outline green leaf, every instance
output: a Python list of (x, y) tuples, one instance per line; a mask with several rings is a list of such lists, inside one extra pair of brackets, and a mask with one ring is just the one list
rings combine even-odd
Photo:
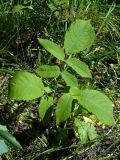
[(53, 98), (52, 97), (48, 97), (48, 98), (45, 96), (44, 95), (41, 99), (40, 104), (38, 110), (39, 114), (41, 119), (43, 119), (48, 109), (52, 106), (54, 102), (53, 103)]
[(4, 153), (8, 152), (8, 147), (5, 143), (3, 139), (2, 141), (0, 138), (0, 155), (4, 154)]
[(68, 94), (63, 94), (65, 95), (62, 95), (58, 101), (58, 102), (55, 115), (56, 115), (56, 124), (59, 125), (59, 123), (64, 121), (68, 119), (71, 115), (72, 101), (73, 100), (72, 96)]
[(78, 134), (82, 144), (85, 144), (88, 140), (87, 131), (88, 127), (82, 124), (84, 123), (80, 122), (80, 120), (76, 118), (74, 122), (74, 125), (77, 129)]
[(94, 124), (86, 123), (89, 125), (88, 132), (88, 136), (90, 140), (94, 140), (99, 137), (98, 136), (98, 135), (94, 126), (92, 125)]
[(85, 21), (86, 20), (75, 20), (77, 21), (73, 22), (68, 30), (65, 35), (64, 46), (65, 50), (67, 54), (72, 54), (79, 53), (79, 52), (84, 50), (90, 47), (93, 43), (95, 38), (95, 34), (92, 26), (91, 25), (89, 20)]
[(84, 122), (82, 122), (78, 119), (76, 118), (74, 122), (74, 125), (77, 129), (77, 133), (78, 131), (79, 137), (80, 139), (82, 144), (88, 143), (87, 142), (89, 137), (90, 140), (95, 140), (98, 136), (94, 126), (92, 124)]
[(60, 72), (60, 71), (59, 67), (54, 65), (54, 66), (47, 65), (43, 65), (41, 66), (34, 71), (40, 76), (44, 78), (57, 78), (59, 76)]
[(43, 95), (44, 93), (44, 87), (42, 82), (41, 79), (30, 73), (25, 71), (18, 71), (18, 73), (17, 71), (11, 80), (9, 86), (9, 96), (14, 99), (19, 100), (31, 100), (39, 97)]
[(44, 87), (45, 92), (47, 93), (51, 93), (52, 91), (52, 89), (51, 88), (47, 86), (48, 87)]
[(49, 0), (49, 4), (52, 4), (57, 7), (66, 3), (67, 3), (68, 0)]
[(12, 10), (13, 13), (22, 13), (22, 9), (27, 8), (25, 6), (21, 5), (15, 5)]
[(58, 10), (59, 7), (65, 3), (67, 3), (66, 0), (50, 0), (49, 4), (48, 2), (48, 7), (53, 11)]
[(42, 39), (38, 38), (39, 43), (49, 52), (58, 59), (60, 60), (64, 60), (65, 55), (63, 50), (60, 46), (53, 42), (45, 39)]
[(23, 11), (23, 9), (28, 9), (33, 10), (33, 7), (31, 6), (27, 6), (19, 5), (15, 5), (12, 10), (12, 13), (20, 13), (20, 15)]
[(66, 60), (66, 63), (74, 70), (82, 77), (87, 78), (91, 78), (92, 77), (91, 74), (90, 70), (87, 65), (83, 62), (79, 60), (76, 58), (70, 58)]
[(66, 72), (65, 70), (61, 73), (62, 77), (68, 86), (75, 86), (73, 87), (78, 86), (78, 81), (76, 77), (67, 71)]
[(0, 125), (0, 136), (6, 140), (12, 145), (16, 148), (18, 149), (22, 149), (22, 147), (19, 142), (15, 139), (16, 138), (12, 136), (8, 131), (6, 127), (7, 126)]
[(7, 130), (6, 126), (2, 125), (0, 125), (0, 130), (4, 131), (8, 131)]
[(27, 9), (33, 10), (33, 7), (31, 6), (26, 6)]
[(91, 112), (96, 115), (96, 116), (102, 123), (110, 125), (113, 125), (115, 121), (114, 122), (113, 113), (112, 103), (107, 96), (100, 92), (95, 90), (78, 90), (80, 89), (73, 87), (75, 88), (71, 88), (70, 91), (74, 98), (77, 99), (80, 104), (90, 112)]

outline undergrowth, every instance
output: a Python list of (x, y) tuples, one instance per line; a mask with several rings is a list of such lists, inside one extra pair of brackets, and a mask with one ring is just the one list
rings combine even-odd
[[(6, 125), (11, 134), (15, 136), (24, 149), (23, 151), (16, 150), (11, 146), (9, 147), (9, 151), (1, 157), (2, 159), (27, 160), (36, 159), (34, 160), (41, 159), (45, 160), (52, 159), (62, 160), (73, 159), (73, 160), (80, 159), (89, 160), (119, 159), (120, 155), (119, 152), (120, 144), (119, 140), (120, 138), (119, 134), (120, 118), (119, 114), (120, 106), (120, 48), (119, 44), (120, 38), (120, 34), (119, 30), (120, 22), (119, 14), (120, 10), (120, 5), (118, 1), (110, 1), (106, 0), (102, 1), (97, 0), (88, 1), (84, 0), (62, 1), (62, 3), (57, 3), (60, 1), (31, 0), (27, 1), (23, 0), (17, 1), (8, 1), (0, 0), (0, 68), (0, 124)], [(91, 117), (91, 120), (94, 121), (99, 138), (96, 142), (90, 141), (85, 144), (81, 144), (79, 138), (75, 138), (75, 134), (72, 129), (69, 129), (69, 133), (68, 137), (64, 137), (64, 134), (58, 135), (56, 133), (57, 129), (54, 123), (55, 119), (53, 114), (49, 119), (49, 129), (46, 129), (38, 114), (37, 108), (39, 103), (38, 99), (28, 102), (11, 100), (8, 96), (8, 81), (13, 75), (15, 71), (22, 70), (29, 70), (30, 72), (41, 65), (46, 64), (52, 64), (61, 65), (61, 62), (49, 54), (38, 42), (37, 38), (43, 38), (48, 39), (57, 43), (63, 45), (64, 34), (69, 27), (71, 23), (77, 19), (82, 19), (86, 20), (90, 19), (91, 23), (95, 30), (96, 36), (97, 37), (93, 45), (90, 49), (83, 51), (82, 55), (77, 55), (78, 58), (88, 64), (93, 74), (93, 78), (90, 83), (92, 88), (102, 91), (112, 100), (113, 104), (115, 123), (112, 127), (109, 127), (96, 121), (95, 116)], [(51, 83), (54, 90), (59, 83), (62, 84), (60, 80), (57, 80), (60, 82), (50, 80), (45, 83)], [(20, 5), (32, 8), (27, 8), (14, 10), (16, 5)], [(80, 79), (81, 84), (89, 84)], [(60, 86), (59, 87), (62, 91), (64, 87)], [(57, 145), (60, 140), (62, 145)], [(63, 135), (63, 139), (59, 138)], [(61, 128), (64, 126), (61, 123)], [(69, 125), (71, 128), (71, 121)]]

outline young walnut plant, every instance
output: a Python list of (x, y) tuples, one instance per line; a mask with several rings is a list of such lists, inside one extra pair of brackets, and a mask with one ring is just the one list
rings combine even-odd
[[(66, 84), (65, 88), (67, 85), (70, 88), (68, 92), (62, 94), (60, 98), (56, 97), (58, 99), (56, 108), (55, 113), (56, 120), (56, 124), (58, 127), (60, 123), (65, 121), (69, 118), (75, 119), (73, 126), (75, 130), (80, 138), (82, 143), (86, 143), (88, 139), (92, 140), (96, 138), (97, 134), (94, 127), (92, 123), (86, 122), (81, 121), (72, 113), (76, 111), (75, 106), (72, 112), (73, 104), (73, 100), (80, 106), (84, 108), (89, 112), (94, 114), (100, 122), (109, 125), (113, 125), (114, 123), (112, 103), (108, 97), (102, 93), (96, 90), (82, 89), (79, 88), (79, 80), (70, 72), (66, 69), (70, 68), (75, 71), (75, 74), (77, 74), (83, 78), (91, 79), (92, 77), (91, 72), (88, 66), (82, 61), (75, 57), (75, 54), (79, 54), (86, 49), (88, 49), (93, 44), (95, 37), (94, 29), (91, 25), (89, 20), (77, 20), (72, 23), (70, 27), (67, 31), (65, 35), (64, 42), (64, 48), (62, 48), (58, 45), (51, 41), (44, 39), (39, 38), (39, 43), (50, 53), (60, 61), (65, 64), (64, 71), (61, 66), (55, 65), (42, 65), (34, 71), (39, 77), (35, 76), (35, 75), (25, 71), (20, 71), (16, 72), (10, 82), (9, 92), (9, 96), (14, 99), (19, 100), (31, 100), (36, 98), (41, 97), (40, 105), (38, 109), (39, 113), (41, 119), (44, 120), (45, 115), (50, 107), (54, 104), (54, 97), (48, 95), (52, 92), (48, 84), (47, 88), (44, 86), (42, 78), (51, 78), (56, 79), (59, 75), (63, 79)], [(46, 97), (46, 92), (48, 94)], [(78, 111), (79, 114), (79, 108)]]

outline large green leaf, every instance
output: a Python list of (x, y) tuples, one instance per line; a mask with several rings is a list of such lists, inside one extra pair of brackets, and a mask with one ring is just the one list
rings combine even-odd
[(100, 92), (95, 90), (79, 90), (78, 88), (74, 87), (75, 88), (71, 88), (70, 91), (73, 97), (78, 100), (79, 103), (90, 112), (91, 112), (96, 115), (96, 116), (99, 120), (105, 124), (112, 125), (114, 124), (113, 112), (112, 103), (107, 96)]
[(68, 30), (65, 35), (64, 46), (65, 50), (67, 54), (72, 54), (79, 53), (79, 52), (84, 50), (90, 47), (93, 43), (95, 38), (95, 34), (92, 26), (91, 25), (89, 20), (85, 21), (86, 20), (75, 20), (77, 21), (73, 22)]
[(41, 66), (35, 70), (36, 73), (42, 77), (47, 78), (57, 78), (59, 75), (60, 74), (60, 70), (58, 66), (57, 66), (43, 65)]
[(82, 77), (89, 78), (91, 78), (91, 73), (87, 65), (83, 62), (76, 58), (70, 58), (66, 60), (66, 63), (73, 69)]
[(73, 100), (72, 96), (68, 94), (65, 94), (61, 96), (59, 100), (57, 106), (56, 111), (55, 115), (56, 113), (56, 123), (58, 126), (59, 123), (64, 121), (68, 119), (71, 115), (72, 101)]
[(30, 73), (25, 71), (18, 71), (18, 73), (17, 71), (11, 80), (9, 86), (9, 96), (14, 99), (19, 100), (31, 100), (39, 97), (43, 95), (44, 91), (44, 87), (42, 82), (41, 79)]
[(78, 131), (79, 137), (80, 139), (82, 144), (84, 144), (89, 140), (87, 139), (91, 140), (95, 140), (98, 136), (94, 126), (92, 124), (84, 122), (82, 122), (78, 119), (76, 118), (74, 122), (75, 129), (76, 127), (77, 129), (77, 133)]
[(63, 50), (60, 46), (53, 42), (45, 39), (39, 39), (41, 38), (38, 39), (40, 44), (49, 52), (58, 59), (60, 60), (64, 60), (65, 55)]
[(0, 125), (0, 136), (4, 139), (6, 140), (17, 149), (22, 149), (22, 147), (19, 142), (15, 139), (16, 138), (12, 136), (8, 131), (6, 127), (7, 126)]
[(67, 71), (65, 70), (61, 73), (62, 77), (68, 86), (78, 86), (78, 81), (76, 77)]
[(0, 139), (0, 155), (4, 154), (4, 153), (8, 152), (8, 147), (5, 143), (4, 140)]
[(43, 119), (47, 111), (53, 104), (53, 99), (54, 98), (50, 97), (43, 96), (41, 99), (40, 104), (38, 110), (39, 114), (41, 119)]

